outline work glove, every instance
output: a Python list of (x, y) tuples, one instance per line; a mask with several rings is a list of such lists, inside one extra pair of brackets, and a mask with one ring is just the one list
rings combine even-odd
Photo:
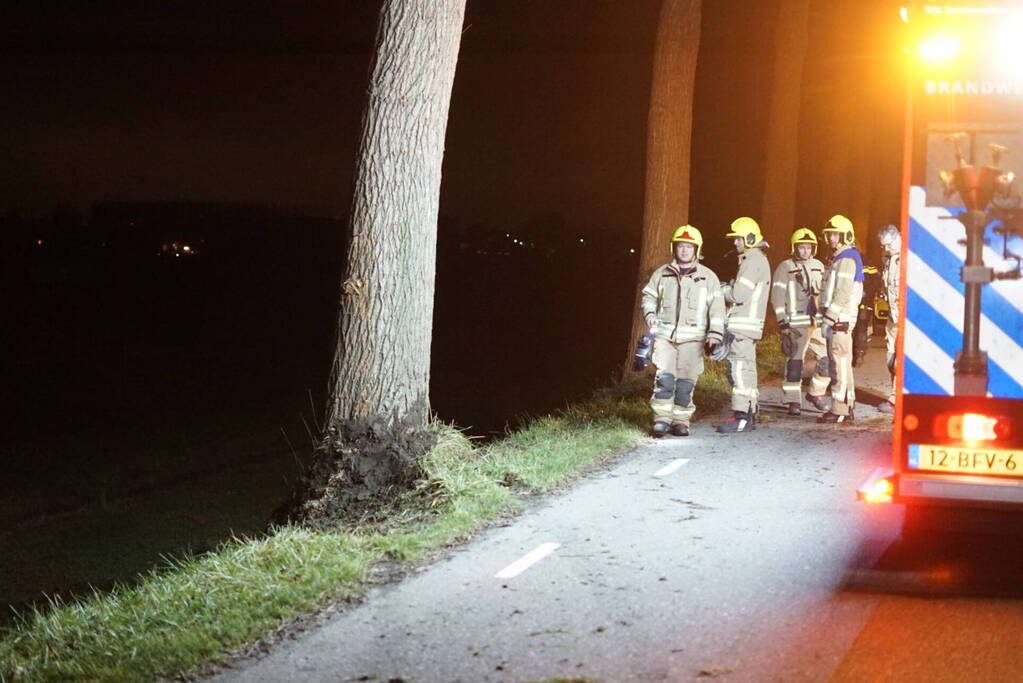
[(654, 332), (657, 326), (658, 320), (656, 314), (652, 313), (648, 313), (644, 315), (645, 324), (652, 334)]
[(780, 331), (784, 331), (789, 329), (790, 327), (790, 323), (786, 320), (780, 320), (778, 323), (778, 327)]

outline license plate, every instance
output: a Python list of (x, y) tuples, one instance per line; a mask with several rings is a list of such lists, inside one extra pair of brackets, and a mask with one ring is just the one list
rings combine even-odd
[(910, 444), (908, 451), (908, 465), (909, 469), (957, 473), (1003, 475), (1023, 477), (1023, 451), (973, 448), (919, 444)]

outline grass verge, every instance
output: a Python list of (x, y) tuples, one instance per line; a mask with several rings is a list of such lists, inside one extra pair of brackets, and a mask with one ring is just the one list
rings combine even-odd
[[(266, 636), (296, 616), (361, 594), (369, 583), (370, 568), (383, 561), (416, 562), (450, 543), (467, 538), (490, 520), (520, 507), (519, 494), (551, 492), (588, 469), (628, 449), (643, 437), (649, 416), (646, 400), (651, 386), (647, 378), (637, 378), (597, 393), (590, 401), (569, 407), (557, 415), (541, 417), (498, 442), (477, 448), (456, 429), (436, 424), (441, 439), (424, 463), (428, 477), (394, 505), (386, 523), (373, 527), (319, 532), (285, 526), (259, 539), (235, 539), (208, 553), (172, 560), (133, 583), (71, 602), (53, 600), (47, 607), (32, 609), (0, 632), (0, 681), (90, 680), (101, 681), (151, 680), (225, 660), (231, 651)], [(728, 403), (728, 387), (721, 366), (710, 362), (699, 383), (696, 400), (703, 410), (715, 411)], [(765, 342), (762, 362), (765, 372), (776, 360)]]

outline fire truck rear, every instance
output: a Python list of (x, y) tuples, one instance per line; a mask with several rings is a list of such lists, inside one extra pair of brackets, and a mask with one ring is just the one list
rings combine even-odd
[(858, 492), (860, 500), (956, 510), (967, 508), (1023, 508), (1023, 218), (1017, 178), (1023, 170), (1023, 3), (960, 3), (955, 6), (924, 1), (899, 10), (907, 38), (907, 97), (903, 181), (901, 302), (892, 467), (876, 470)]

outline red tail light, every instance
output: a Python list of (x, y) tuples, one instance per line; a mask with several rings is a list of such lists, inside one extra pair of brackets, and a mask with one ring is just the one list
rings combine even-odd
[(1012, 432), (1011, 421), (1003, 416), (990, 416), (977, 413), (965, 413), (961, 414), (945, 414), (939, 415), (935, 418), (934, 427), (935, 436), (960, 441), (990, 441), (1009, 438)]

